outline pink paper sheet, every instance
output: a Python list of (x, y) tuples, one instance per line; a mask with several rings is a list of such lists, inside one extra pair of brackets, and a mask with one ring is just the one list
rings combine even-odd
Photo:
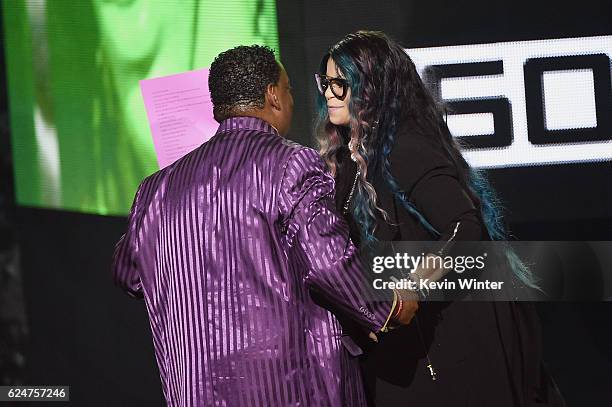
[(213, 119), (212, 105), (208, 88), (208, 76), (209, 70), (205, 68), (173, 75), (139, 81), (160, 169), (166, 167), (196, 148), (213, 136), (218, 128), (218, 123)]

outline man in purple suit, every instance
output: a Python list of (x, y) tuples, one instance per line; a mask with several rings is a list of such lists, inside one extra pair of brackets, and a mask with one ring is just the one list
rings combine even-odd
[(359, 366), (342, 345), (340, 327), (334, 315), (314, 302), (310, 294), (315, 291), (336, 309), (374, 333), (385, 329), (389, 322), (408, 324), (416, 309), (415, 302), (366, 302), (367, 286), (355, 248), (348, 238), (348, 228), (334, 206), (334, 182), (316, 151), (283, 139), (291, 120), (293, 105), (288, 75), (268, 47), (237, 47), (220, 54), (211, 66), (209, 82), (215, 117), (221, 124), (215, 136), (188, 155), (144, 180), (136, 193), (127, 231), (117, 245), (113, 264), (115, 282), (132, 296), (145, 298), (164, 395), (169, 406), (365, 406)]

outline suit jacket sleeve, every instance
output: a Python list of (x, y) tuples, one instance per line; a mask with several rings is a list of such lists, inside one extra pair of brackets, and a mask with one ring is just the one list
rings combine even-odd
[(280, 210), (284, 218), (288, 244), (303, 253), (307, 263), (303, 279), (308, 286), (324, 295), (339, 310), (365, 327), (375, 332), (384, 328), (391, 310), (390, 293), (385, 293), (385, 301), (368, 301), (370, 291), (362, 269), (357, 250), (350, 240), (347, 224), (335, 208), (334, 197), (334, 180), (327, 172), (323, 163), (317, 152), (306, 147), (295, 152), (285, 165), (280, 194)]
[(135, 298), (143, 298), (144, 294), (139, 273), (137, 236), (138, 232), (138, 225), (140, 221), (142, 208), (141, 197), (145, 182), (143, 182), (138, 189), (128, 218), (128, 227), (127, 231), (120, 239), (115, 247), (112, 265), (113, 275), (115, 285), (121, 288), (129, 295)]

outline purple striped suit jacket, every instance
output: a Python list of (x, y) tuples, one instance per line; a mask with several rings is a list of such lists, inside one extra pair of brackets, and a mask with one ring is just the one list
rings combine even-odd
[(223, 121), (214, 137), (181, 159), (144, 180), (138, 189), (129, 218), (128, 230), (117, 244), (113, 264), (115, 282), (131, 295), (145, 298), (164, 395), (169, 406), (365, 406), (358, 364), (341, 345), (339, 324), (331, 313), (313, 302), (309, 290), (316, 290), (339, 309), (372, 331), (380, 330), (389, 314), (389, 304), (365, 302), (363, 292), (366, 288), (355, 249), (349, 239), (347, 226), (334, 207), (334, 180), (327, 172), (317, 152), (282, 138), (271, 125), (257, 118), (236, 117)]

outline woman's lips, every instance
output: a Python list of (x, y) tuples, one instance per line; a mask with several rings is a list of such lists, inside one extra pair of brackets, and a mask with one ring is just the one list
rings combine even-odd
[(337, 110), (343, 108), (340, 106), (328, 106), (328, 110)]

